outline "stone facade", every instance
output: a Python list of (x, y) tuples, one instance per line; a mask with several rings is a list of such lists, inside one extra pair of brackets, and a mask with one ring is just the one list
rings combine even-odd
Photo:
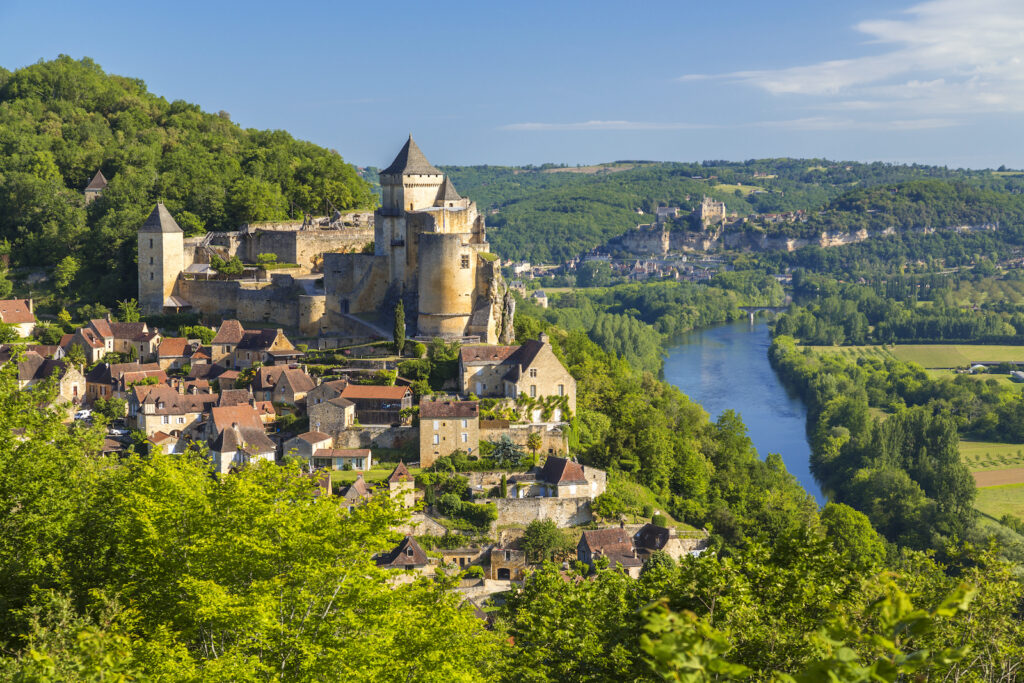
[[(462, 393), (467, 394), (473, 393), (480, 397), (502, 397), (515, 398), (523, 394), (532, 399), (540, 399), (551, 396), (567, 396), (569, 410), (574, 413), (576, 409), (576, 382), (552, 351), (547, 335), (542, 333), (539, 340), (527, 342), (521, 346), (464, 346), (460, 349), (459, 382)], [(557, 409), (550, 419), (542, 421), (542, 409), (535, 409), (531, 422), (558, 422), (566, 418)]]
[(591, 509), (591, 502), (589, 498), (507, 498), (495, 500), (498, 513), (498, 519), (502, 525), (511, 524), (526, 525), (533, 521), (553, 520), (558, 527), (576, 526), (589, 523), (594, 519)]
[(453, 451), (460, 450), (474, 455), (479, 451), (480, 433), (479, 407), (477, 401), (433, 401), (425, 399), (420, 402), (419, 429), (419, 444), (420, 468), (430, 467), (438, 458), (450, 455)]

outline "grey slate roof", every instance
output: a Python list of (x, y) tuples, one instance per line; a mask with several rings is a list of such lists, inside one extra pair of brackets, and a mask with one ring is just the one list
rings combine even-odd
[(449, 177), (446, 175), (443, 183), (439, 191), (437, 199), (441, 201), (457, 201), (463, 199), (456, 190)]
[(162, 203), (158, 203), (139, 231), (142, 232), (179, 233), (183, 232), (169, 212)]
[(430, 175), (442, 175), (442, 172), (430, 163), (410, 135), (407, 141), (389, 167), (380, 172), (381, 175), (407, 175), (411, 174)]

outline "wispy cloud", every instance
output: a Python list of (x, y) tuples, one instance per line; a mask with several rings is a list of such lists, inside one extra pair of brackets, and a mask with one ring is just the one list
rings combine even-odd
[(729, 124), (678, 122), (606, 121), (598, 120), (566, 123), (534, 122), (506, 124), (498, 129), (509, 131), (666, 131), (722, 129), (766, 128), (810, 131), (839, 130), (863, 130), (886, 131), (915, 130), (942, 128), (957, 125), (959, 121), (947, 118), (925, 118), (865, 121), (844, 117), (815, 116), (795, 119), (740, 122)]
[[(918, 114), (1024, 112), (1024, 3), (1019, 0), (934, 0), (916, 5), (901, 13), (900, 18), (863, 21), (853, 28), (869, 37), (868, 43), (884, 47), (874, 54), (850, 59), (839, 59), (786, 68), (737, 71), (718, 76), (775, 94), (802, 96), (835, 109), (904, 111)], [(680, 77), (680, 81), (698, 80), (693, 74)]]
[(702, 129), (716, 127), (710, 124), (679, 122), (655, 122), (616, 120), (592, 120), (583, 122), (554, 123), (546, 122), (529, 122), (508, 124), (500, 127), (501, 130), (518, 131), (646, 131)]

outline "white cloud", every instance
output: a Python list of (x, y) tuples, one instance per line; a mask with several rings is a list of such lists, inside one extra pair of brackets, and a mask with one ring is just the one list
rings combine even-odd
[[(720, 76), (779, 95), (796, 95), (823, 100), (828, 108), (856, 110), (883, 109), (907, 111), (922, 115), (938, 113), (1024, 112), (1024, 2), (1020, 0), (934, 0), (916, 5), (900, 13), (899, 18), (864, 21), (853, 27), (868, 37), (868, 43), (884, 49), (860, 58), (829, 60), (815, 64), (776, 69), (738, 71)], [(695, 80), (691, 75), (678, 80)]]

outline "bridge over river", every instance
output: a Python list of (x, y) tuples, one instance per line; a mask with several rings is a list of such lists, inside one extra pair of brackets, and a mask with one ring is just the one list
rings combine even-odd
[(749, 314), (751, 324), (753, 324), (756, 314), (763, 312), (781, 313), (787, 311), (789, 306), (740, 306), (739, 309)]

